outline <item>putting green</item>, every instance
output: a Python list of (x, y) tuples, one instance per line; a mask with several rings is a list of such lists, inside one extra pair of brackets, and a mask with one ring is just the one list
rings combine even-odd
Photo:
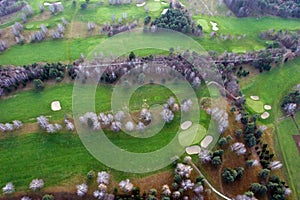
[(199, 23), (202, 27), (204, 31), (210, 31), (210, 28), (206, 20), (204, 19), (198, 19), (197, 22), (198, 25)]
[(248, 51), (242, 47), (236, 47), (232, 49), (232, 52), (235, 53), (245, 53)]
[(147, 5), (145, 5), (149, 7), (149, 11), (153, 12), (157, 11), (161, 9), (161, 6), (160, 2), (151, 2), (147, 3)]
[(260, 101), (255, 101), (249, 98), (247, 98), (246, 102), (247, 106), (255, 112), (260, 114), (264, 112), (264, 103)]
[(205, 137), (206, 133), (206, 129), (201, 125), (193, 125), (188, 129), (184, 131), (181, 131), (178, 136), (179, 141), (182, 146), (189, 146), (193, 144), (199, 144), (200, 141)]

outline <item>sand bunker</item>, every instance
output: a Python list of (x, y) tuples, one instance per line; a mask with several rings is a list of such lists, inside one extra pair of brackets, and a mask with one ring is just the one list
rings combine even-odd
[(258, 101), (259, 100), (259, 96), (250, 96), (251, 99), (255, 101)]
[(188, 155), (190, 155), (199, 154), (201, 150), (200, 146), (196, 145), (188, 147), (185, 149), (185, 150)]
[(264, 105), (264, 109), (267, 110), (271, 110), (273, 108), (269, 105)]
[(147, 3), (145, 2), (144, 2), (140, 4), (136, 4), (137, 7), (141, 7), (145, 5)]
[(163, 15), (167, 13), (168, 9), (164, 9), (161, 14)]
[(206, 148), (210, 145), (213, 140), (213, 137), (209, 135), (207, 135), (201, 142), (201, 147)]
[(181, 126), (182, 131), (183, 130), (187, 130), (189, 128), (191, 128), (189, 127), (193, 124), (192, 123), (191, 121), (186, 121), (182, 123)]
[(57, 111), (61, 110), (61, 106), (59, 101), (53, 101), (51, 104), (51, 110), (53, 111)]
[(44, 2), (44, 6), (49, 6), (53, 4), (63, 4), (60, 2), (54, 2), (52, 3)]
[(265, 119), (269, 118), (270, 114), (268, 112), (264, 112), (261, 116), (262, 119)]
[(220, 29), (217, 27), (217, 23), (210, 21), (210, 23), (212, 26), (212, 30), (214, 31), (218, 31)]
[(162, 5), (166, 5), (168, 3), (164, 2), (161, 2)]

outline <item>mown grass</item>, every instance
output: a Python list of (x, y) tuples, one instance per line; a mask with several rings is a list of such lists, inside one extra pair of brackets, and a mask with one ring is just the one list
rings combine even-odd
[[(293, 135), (298, 135), (298, 132), (296, 127), (292, 119), (288, 118), (280, 122), (278, 126), (278, 130), (280, 134), (278, 135), (282, 146), (284, 147), (284, 151), (283, 153), (285, 154), (288, 165), (289, 171), (291, 176), (294, 180), (294, 184), (296, 191), (294, 191), (298, 197), (299, 199), (300, 197), (300, 184), (299, 180), (300, 174), (299, 168), (300, 164), (300, 156), (295, 142), (292, 136)], [(299, 111), (296, 115), (296, 120), (299, 125), (300, 123), (300, 113)]]
[[(227, 51), (231, 51), (239, 53), (248, 51), (249, 50), (257, 50), (264, 49), (266, 42), (262, 40), (260, 40), (258, 36), (261, 31), (272, 29), (292, 30), (293, 31), (297, 30), (300, 26), (299, 20), (293, 19), (285, 19), (274, 17), (264, 17), (257, 20), (256, 18), (247, 18), (223, 17), (217, 16), (211, 17), (198, 15), (193, 17), (195, 21), (205, 21), (209, 28), (208, 31), (204, 24), (205, 38), (192, 37), (206, 50), (214, 50), (220, 52)], [(69, 62), (80, 57), (80, 53), (88, 53), (107, 36), (94, 36), (85, 38), (75, 39), (49, 40), (41, 43), (32, 44), (28, 44), (21, 46), (17, 45), (0, 54), (0, 64), (26, 64), (34, 62), (47, 61), (45, 62), (58, 61), (64, 61)], [(65, 16), (68, 20), (88, 22), (86, 21), (104, 20), (97, 23), (101, 23), (111, 20), (111, 14), (116, 14), (116, 20), (121, 16), (123, 12), (128, 12), (128, 16), (127, 20), (139, 19), (144, 19), (145, 16), (149, 15), (153, 17), (159, 15), (159, 13), (152, 12), (146, 13), (143, 8), (137, 8), (133, 5), (111, 6), (113, 5), (95, 5), (85, 10), (69, 10), (67, 7), (66, 10), (71, 14), (67, 16), (63, 13), (52, 17), (48, 20), (42, 22), (38, 21), (30, 23), (28, 24), (37, 27), (42, 23), (47, 23), (50, 27), (61, 21), (61, 17)], [(218, 37), (214, 39), (210, 39), (211, 26), (209, 21), (213, 21), (217, 23), (219, 28), (218, 34), (222, 34), (225, 35), (230, 34), (234, 36), (234, 39), (225, 41), (222, 40)], [(163, 51), (151, 49), (153, 50), (147, 52), (147, 50), (141, 52), (141, 56), (152, 54), (159, 54)], [(245, 34), (247, 36), (237, 41), (237, 37)], [(74, 19), (70, 18), (74, 12), (75, 14)], [(108, 9), (108, 11), (101, 11), (101, 9)], [(132, 13), (130, 12), (137, 12), (141, 15)]]
[[(126, 177), (132, 178), (145, 176), (149, 174), (129, 174), (116, 171), (109, 169), (91, 156), (87, 151), (76, 134), (68, 133), (64, 133), (48, 134), (41, 130), (39, 133), (31, 133), (16, 135), (13, 133), (4, 135), (0, 140), (0, 148), (1, 152), (0, 159), (0, 185), (13, 181), (19, 191), (25, 191), (30, 181), (35, 178), (40, 178), (44, 179), (46, 183), (46, 187), (63, 183), (78, 177), (81, 181), (89, 170), (109, 170), (112, 174), (115, 180), (120, 180)], [(1, 111), (0, 122), (6, 122), (15, 119), (19, 119), (25, 122), (34, 122), (36, 117), (40, 115), (51, 116), (51, 120), (56, 120), (61, 121), (66, 113), (71, 115), (72, 111), (72, 98), (73, 84), (60, 83), (62, 84), (47, 87), (41, 92), (29, 91), (19, 92), (16, 96), (6, 99), (0, 101), (0, 109)], [(107, 130), (105, 132), (110, 141), (121, 148), (133, 152), (150, 152), (161, 148), (170, 142), (175, 135), (180, 125), (180, 117), (177, 113), (173, 122), (167, 125), (156, 135), (148, 138), (139, 138), (133, 137), (122, 132), (116, 133)], [(147, 85), (140, 88), (136, 93), (137, 96), (130, 102), (133, 108), (139, 108), (143, 98), (149, 98), (149, 102), (163, 104), (172, 93), (172, 92), (161, 86), (155, 86)], [(96, 101), (95, 107), (97, 112), (110, 110), (110, 100), (112, 89), (112, 85), (103, 85), (98, 87), (95, 95)], [(59, 100), (63, 110), (55, 112), (50, 110), (50, 103), (54, 100)], [(206, 129), (208, 125), (210, 117), (203, 111), (200, 112), (200, 122)], [(198, 91), (198, 95), (208, 93)], [(200, 136), (203, 137), (203, 131)], [(168, 167), (162, 170), (170, 169)], [(148, 96), (150, 92), (152, 96)], [(78, 184), (77, 182), (72, 185)]]

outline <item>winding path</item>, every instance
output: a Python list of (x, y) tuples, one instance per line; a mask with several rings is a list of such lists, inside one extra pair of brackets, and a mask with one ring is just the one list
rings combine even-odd
[(204, 177), (204, 180), (206, 184), (210, 187), (213, 192), (223, 199), (229, 200), (233, 200), (232, 199), (226, 196), (213, 187), (212, 185), (206, 178), (202, 173), (199, 168), (195, 165), (193, 161), (190, 161), (189, 163), (197, 172), (200, 176)]

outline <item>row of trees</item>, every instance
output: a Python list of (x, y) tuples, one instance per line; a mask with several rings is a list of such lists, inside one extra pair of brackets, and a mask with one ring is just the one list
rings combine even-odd
[(20, 0), (4, 0), (0, 1), (0, 17), (11, 14), (12, 13), (16, 12), (20, 10), (26, 5), (26, 1)]
[[(61, 125), (57, 123), (51, 124), (48, 119), (48, 118), (44, 116), (41, 116), (37, 117), (37, 122), (42, 129), (47, 131), (48, 133), (52, 133), (59, 132), (62, 128), (62, 126)], [(64, 122), (67, 130), (69, 131), (73, 131), (75, 127), (71, 121), (67, 119), (65, 119)]]
[(0, 123), (0, 132), (11, 132), (15, 130), (21, 129), (23, 127), (23, 123), (22, 122), (18, 120), (14, 120), (14, 121), (11, 122), (13, 123), (4, 123), (6, 124)]
[(55, 79), (59, 81), (64, 77), (64, 73), (66, 65), (64, 65), (60, 63), (52, 63), (40, 64), (34, 63), (31, 65), (25, 65), (22, 67), (12, 67), (14, 66), (6, 67), (1, 67), (0, 70), (0, 96), (4, 95), (6, 91), (7, 92), (10, 92), (13, 88), (17, 89), (21, 85), (25, 87), (27, 83), (32, 81), (35, 79), (39, 79), (42, 81), (51, 79)]
[[(32, 191), (38, 191), (42, 188), (44, 187), (44, 181), (41, 179), (35, 179), (30, 182), (29, 187)], [(14, 184), (10, 182), (6, 184), (2, 189), (3, 193), (6, 194), (13, 194), (11, 193), (15, 192), (15, 186), (13, 185)]]

